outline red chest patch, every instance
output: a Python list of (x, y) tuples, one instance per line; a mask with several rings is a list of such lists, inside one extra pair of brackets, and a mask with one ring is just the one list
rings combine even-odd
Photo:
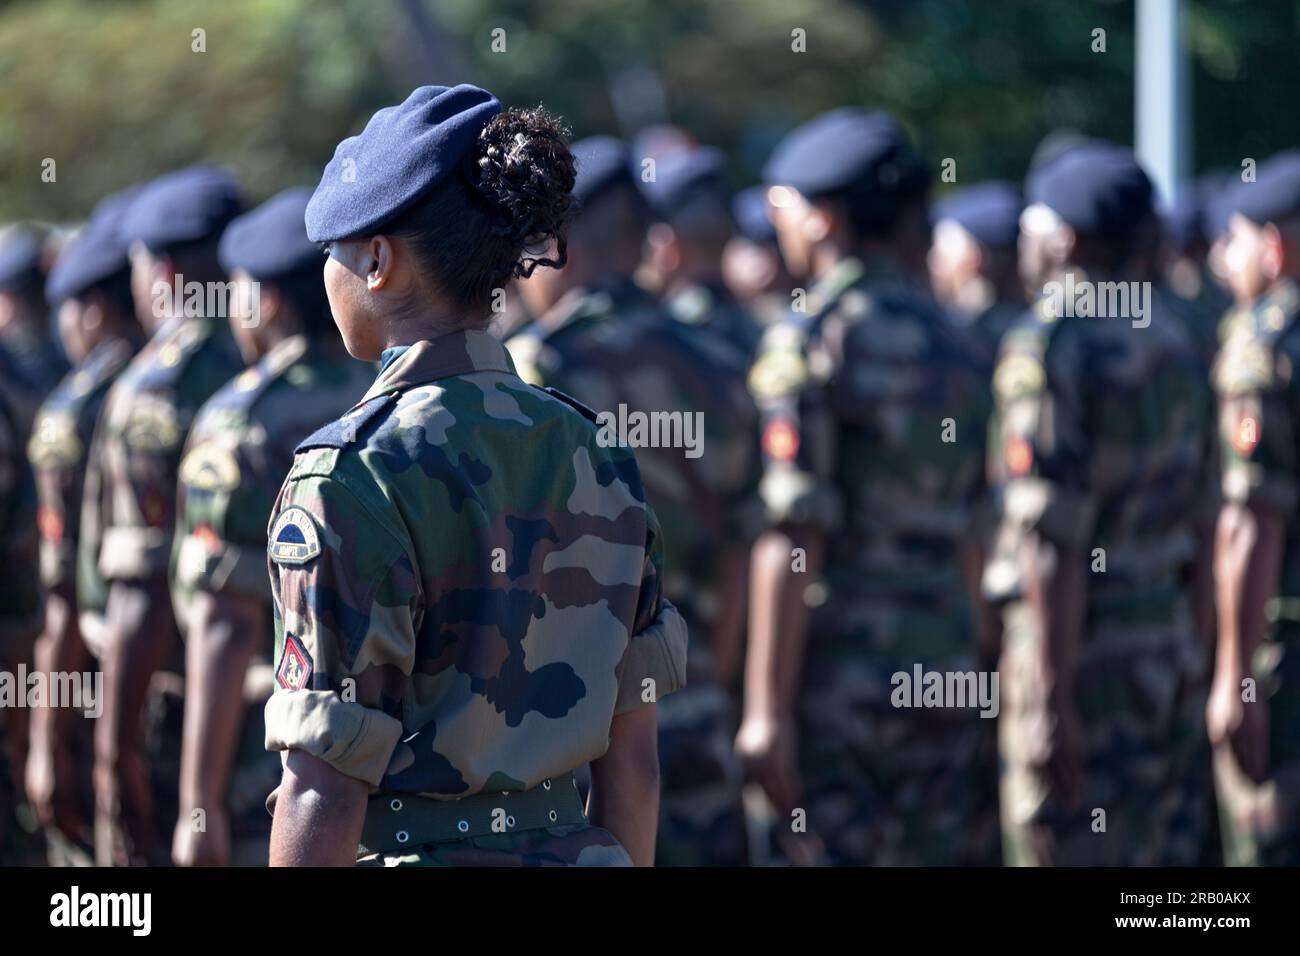
[(281, 662), (276, 675), (281, 686), (291, 691), (298, 691), (306, 686), (312, 671), (312, 665), (310, 657), (293, 635), (287, 635)]
[(1233, 436), (1232, 444), (1238, 453), (1245, 457), (1251, 456), (1259, 441), (1259, 424), (1257, 418), (1248, 415), (1241, 419)]
[(801, 438), (792, 423), (784, 419), (778, 418), (771, 421), (766, 427), (762, 436), (763, 449), (769, 457), (775, 460), (787, 462), (796, 459)]

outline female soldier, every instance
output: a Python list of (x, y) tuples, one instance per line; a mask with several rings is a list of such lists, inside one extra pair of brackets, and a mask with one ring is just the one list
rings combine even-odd
[[(513, 277), (563, 265), (574, 163), (558, 125), (541, 110), (507, 111), (481, 88), (419, 87), (402, 105), (377, 112), (360, 135), (340, 143), (305, 213), (308, 235), (326, 246), (325, 282), (335, 319), (352, 356), (382, 362), (378, 381), (346, 416), (302, 441), (270, 520), (268, 549), (276, 616), (277, 691), (266, 708), (267, 746), (283, 752), (284, 774), (273, 802), (272, 864), (611, 864), (652, 861), (657, 807), (654, 701), (682, 684), (686, 634), (680, 616), (662, 596), (661, 541), (630, 449), (602, 447), (592, 413), (562, 394), (526, 385), (486, 326), (494, 293)], [(591, 798), (584, 812), (571, 772), (591, 760)]]

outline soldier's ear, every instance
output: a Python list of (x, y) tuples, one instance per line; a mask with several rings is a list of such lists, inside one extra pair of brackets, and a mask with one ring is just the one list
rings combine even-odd
[(392, 279), (392, 273), (396, 260), (395, 249), (391, 240), (385, 235), (375, 235), (365, 244), (364, 253), (367, 260), (364, 265), (362, 273), (365, 277), (368, 289), (373, 292), (381, 291)]
[(1287, 255), (1287, 245), (1279, 228), (1274, 223), (1266, 223), (1261, 230), (1260, 268), (1267, 279), (1271, 282), (1279, 278), (1282, 274), (1285, 266)]

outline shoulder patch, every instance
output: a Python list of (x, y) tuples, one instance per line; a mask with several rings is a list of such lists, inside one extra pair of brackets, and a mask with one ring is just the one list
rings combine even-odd
[(790, 393), (802, 387), (809, 377), (807, 365), (800, 348), (775, 348), (762, 355), (750, 370), (748, 384), (751, 393), (760, 398), (772, 398)]
[(240, 470), (233, 453), (214, 442), (206, 442), (189, 451), (181, 462), (179, 476), (183, 483), (197, 490), (206, 491), (230, 491), (239, 485)]
[(143, 393), (133, 396), (121, 437), (128, 448), (143, 452), (165, 452), (177, 446), (184, 436), (175, 405), (158, 395)]
[(1004, 401), (1009, 401), (1039, 392), (1043, 389), (1046, 381), (1045, 372), (1041, 363), (1037, 358), (1023, 353), (1014, 353), (1003, 358), (996, 368), (993, 379), (993, 388), (996, 395)]
[(577, 399), (555, 388), (547, 386), (533, 385), (532, 387), (536, 388), (567, 404), (576, 410), (585, 418), (594, 423), (599, 424), (597, 413), (592, 409)]
[(1268, 346), (1257, 338), (1243, 336), (1224, 346), (1214, 371), (1214, 384), (1221, 394), (1231, 396), (1270, 389), (1273, 385), (1273, 356)]
[(77, 434), (75, 417), (65, 412), (43, 414), (38, 420), (28, 445), (28, 457), (33, 466), (40, 468), (66, 468), (76, 464), (82, 456), (82, 443)]
[(276, 673), (278, 683), (287, 690), (292, 691), (302, 690), (307, 684), (313, 669), (313, 663), (307, 651), (293, 635), (287, 633), (281, 661)]
[(273, 562), (284, 565), (303, 565), (318, 555), (321, 550), (320, 539), (315, 518), (301, 506), (290, 506), (277, 517), (271, 528), (269, 538), (268, 553)]
[(388, 411), (396, 402), (398, 397), (395, 391), (371, 399), (358, 406), (337, 420), (322, 427), (302, 441), (295, 449), (295, 454), (313, 448), (326, 448), (345, 449), (356, 443), (361, 432), (375, 419)]

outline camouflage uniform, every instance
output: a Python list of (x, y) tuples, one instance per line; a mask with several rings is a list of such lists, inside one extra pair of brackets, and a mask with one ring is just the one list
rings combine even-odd
[(897, 709), (891, 701), (893, 675), (915, 670), (972, 672), (980, 669), (969, 585), (958, 567), (961, 543), (978, 538), (982, 529), (984, 445), (989, 407), (988, 363), (980, 349), (889, 263), (845, 259), (808, 292), (808, 309), (767, 330), (749, 380), (764, 419), (763, 446), (766, 463), (762, 492), (770, 523), (814, 527), (828, 536), (823, 576), (803, 591), (811, 613), (797, 714), (799, 752), (807, 830), (825, 846), (825, 862), (836, 864), (968, 864), (997, 862), (990, 719), (980, 717), (978, 708)]
[(12, 358), (15, 371), (25, 387), (39, 402), (51, 392), (68, 370), (68, 365), (52, 340), (27, 326), (16, 323), (12, 323), (0, 331), (0, 350), (4, 350)]
[(747, 357), (752, 357), (757, 348), (762, 330), (751, 314), (736, 298), (723, 283), (693, 283), (676, 291), (665, 299), (664, 305), (675, 319), (690, 326), (699, 326), (728, 342)]
[[(0, 555), (4, 572), (0, 587), (0, 668), (14, 674), (19, 663), (31, 664), (34, 642), (40, 626), (39, 584), (37, 574), (36, 494), (32, 474), (25, 455), (18, 415), (0, 390)], [(17, 714), (17, 709), (0, 708), (0, 865), (31, 864), (39, 857), (28, 836), (19, 832), (14, 812), (20, 794), (14, 790), (21, 779), (21, 768), (10, 762), (20, 758), (23, 748), (6, 737), (6, 712)]]
[(1224, 498), (1235, 503), (1268, 505), (1284, 515), (1286, 529), (1277, 593), (1265, 608), (1271, 628), (1255, 651), (1251, 669), (1258, 701), (1268, 703), (1268, 781), (1255, 785), (1242, 772), (1227, 746), (1214, 756), (1226, 859), (1232, 865), (1300, 865), (1300, 695), (1294, 691), (1300, 684), (1300, 519), (1296, 516), (1300, 487), (1300, 386), (1293, 373), (1300, 359), (1300, 289), (1294, 281), (1283, 281), (1261, 299), (1225, 344), (1213, 377), (1220, 400), (1220, 424)]
[(661, 815), (656, 853), (657, 865), (739, 865), (746, 860), (746, 833), (741, 791), (744, 773), (732, 746), (737, 724), (736, 708), (726, 689), (718, 685), (706, 633), (719, 612), (720, 551), (726, 544), (744, 545), (755, 537), (761, 520), (756, 488), (760, 477), (756, 411), (744, 386), (749, 354), (723, 331), (739, 335), (747, 316), (741, 309), (700, 310), (712, 302), (677, 300), (670, 316), (629, 280), (570, 292), (538, 323), (507, 343), (525, 380), (562, 389), (599, 411), (617, 412), (621, 403), (630, 410), (699, 412), (704, 418), (703, 454), (687, 459), (682, 448), (641, 447), (636, 450), (647, 492), (664, 530), (665, 592), (682, 613), (692, 634), (688, 687), (658, 708), (661, 774)]
[[(337, 343), (328, 351), (322, 343), (298, 334), (279, 343), (256, 365), (241, 373), (203, 405), (190, 432), (180, 467), (172, 594), (182, 633), (186, 631), (194, 592), (251, 596), (265, 602), (268, 630), (272, 622), (271, 597), (266, 574), (266, 523), (285, 475), (291, 469), (296, 443), (325, 423), (340, 416), (363, 394), (373, 378), (373, 368), (348, 356)], [(228, 805), (233, 839), (232, 862), (237, 865), (266, 864), (271, 820), (265, 809), (265, 798), (279, 780), (279, 759), (264, 749), (263, 707), (272, 690), (271, 645), (258, 652), (248, 674), (240, 677), (250, 706), (232, 772)]]
[(998, 299), (967, 321), (966, 327), (982, 344), (990, 357), (997, 355), (1002, 338), (1025, 311), (1024, 305)]
[(364, 864), (618, 864), (629, 859), (612, 835), (578, 817), (509, 832), (511, 817), (501, 813), (502, 827), (429, 842), (414, 829), (384, 827), (389, 814), (421, 812), (454, 821), (468, 806), (540, 796), (573, 806), (577, 792), (556, 793), (551, 782), (605, 753), (612, 716), (641, 706), (646, 685), (661, 699), (683, 683), (685, 624), (662, 595), (662, 550), (658, 523), (645, 501), (635, 460), (627, 450), (601, 447), (596, 427), (565, 400), (520, 381), (502, 345), (485, 332), (462, 330), (388, 354), (382, 374), (352, 412), (303, 441), (275, 505), (268, 533), (276, 632), (277, 690), (266, 706), (266, 745), (274, 751), (303, 750), (375, 788), (367, 813)]
[[(990, 470), (1001, 494), (1002, 516), (997, 553), (985, 574), (986, 593), (1004, 603), (999, 733), (1004, 854), (1012, 865), (1189, 865), (1195, 862), (1208, 824), (1208, 768), (1204, 716), (1209, 654), (1195, 628), (1189, 581), (1201, 536), (1213, 512), (1211, 488), (1212, 403), (1206, 377), (1184, 324), (1154, 301), (1148, 328), (1121, 317), (1057, 316), (1044, 298), (1007, 334), (993, 379), (997, 408), (988, 443)], [(1079, 805), (1068, 808), (1051, 792), (1044, 770), (1053, 718), (1044, 688), (1044, 645), (1021, 591), (1016, 552), (1030, 531), (1089, 562), (1073, 696), (1082, 736), (1083, 789)]]
[[(78, 598), (82, 611), (103, 613), (111, 582), (166, 579), (174, 529), (178, 466), (186, 433), (201, 404), (243, 367), (224, 317), (172, 317), (159, 328), (110, 389), (89, 456), (78, 553)], [(177, 804), (182, 706), (180, 689), (184, 663), (178, 659), (155, 678), (146, 715), (146, 742), (155, 787), (157, 846), (169, 847)]]

